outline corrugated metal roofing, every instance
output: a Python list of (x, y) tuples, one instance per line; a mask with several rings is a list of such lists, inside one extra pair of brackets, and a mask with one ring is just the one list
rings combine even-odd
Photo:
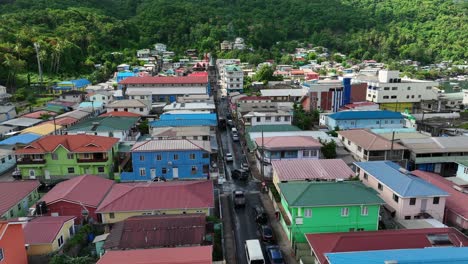
[(26, 223), (23, 228), (25, 239), (25, 243), (30, 245), (45, 244), (53, 243), (57, 235), (62, 228), (65, 223), (76, 218), (77, 217), (71, 216), (41, 216), (33, 219)]
[(362, 183), (354, 181), (346, 181), (342, 182), (297, 182), (279, 183), (279, 187), (283, 196), (290, 207), (312, 207), (331, 206), (354, 205), (377, 204), (383, 204), (385, 203), (372, 188), (367, 187)]
[(127, 131), (131, 129), (138, 121), (140, 117), (125, 117), (109, 116), (104, 117), (98, 117), (86, 119), (74, 125), (67, 129), (67, 131), (72, 132), (97, 131), (96, 132), (102, 131), (106, 132), (107, 131)]
[(468, 148), (468, 137), (464, 136), (456, 136), (454, 137), (437, 137), (423, 138), (403, 139), (401, 140), (402, 144), (409, 148), (412, 152), (419, 153), (432, 153), (455, 152), (465, 152)]
[(179, 114), (175, 113), (165, 113), (160, 116), (160, 120), (191, 120), (196, 119), (201, 120), (205, 119), (210, 120), (217, 120), (217, 115), (214, 113), (184, 113)]
[(217, 124), (216, 120), (200, 119), (187, 119), (185, 120), (160, 120), (152, 121), (150, 124), (151, 127), (180, 127), (199, 126), (216, 126)]
[(126, 99), (124, 100), (116, 100), (110, 103), (105, 107), (108, 108), (124, 108), (129, 107), (129, 108), (133, 107), (140, 108), (144, 108), (148, 106), (145, 103), (139, 99)]
[(119, 139), (117, 138), (99, 136), (89, 135), (48, 135), (28, 145), (23, 148), (16, 150), (16, 154), (39, 154), (50, 153), (54, 151), (58, 146), (62, 146), (69, 151), (74, 153), (99, 152), (106, 152), (110, 150), (114, 145), (118, 143)]
[(168, 150), (172, 151), (199, 150), (203, 150), (211, 152), (211, 147), (209, 141), (195, 140), (182, 139), (178, 140), (171, 140), (150, 140), (146, 141), (138, 142), (132, 147), (131, 151), (134, 152), (162, 151), (168, 151)]
[(355, 130), (350, 130), (338, 131), (339, 136), (344, 136), (345, 140), (349, 140), (358, 146), (362, 147), (365, 150), (392, 150), (390, 149), (398, 150), (407, 149), (399, 144), (393, 141), (393, 147), (391, 141), (387, 139), (375, 134), (368, 131), (368, 130), (357, 129)]
[(257, 126), (251, 126), (246, 128), (246, 133), (257, 132), (277, 132), (296, 131), (302, 131), (301, 129), (295, 126), (291, 125), (259, 125)]
[(404, 119), (403, 115), (399, 112), (395, 112), (385, 110), (381, 111), (345, 111), (334, 113), (327, 117), (331, 118), (335, 120), (345, 120), (366, 119)]
[(273, 168), (280, 181), (287, 181), (304, 180), (308, 179), (312, 180), (321, 179), (327, 180), (340, 179), (346, 179), (354, 176), (354, 172), (349, 168), (343, 160), (339, 159), (323, 159), (319, 160), (309, 159), (291, 159), (289, 160), (273, 160), (272, 163)]
[(29, 144), (34, 141), (40, 138), (41, 138), (41, 136), (37, 134), (27, 133), (26, 134), (22, 134), (13, 136), (6, 139), (2, 141), (0, 141), (0, 145), (6, 145), (25, 144)]
[(376, 178), (380, 182), (392, 190), (400, 196), (405, 198), (414, 197), (428, 197), (449, 196), (446, 192), (426, 181), (412, 175), (403, 173), (399, 170), (401, 167), (395, 163), (388, 161), (372, 161), (368, 162), (356, 162), (355, 164), (370, 175)]
[(63, 127), (62, 126), (57, 124), (55, 125), (52, 123), (43, 123), (45, 124), (41, 124), (31, 127), (27, 128), (21, 131), (22, 134), (32, 133), (37, 134), (42, 136), (47, 135), (54, 133), (54, 131), (59, 130)]
[(316, 149), (322, 147), (322, 144), (316, 139), (312, 137), (302, 136), (287, 136), (283, 137), (270, 137), (256, 138), (255, 140), (257, 145), (266, 149), (307, 149), (314, 148)]
[(10, 209), (35, 190), (40, 186), (40, 182), (33, 180), (28, 181), (24, 181), (4, 182), (0, 182), (0, 217), (4, 214)]
[(172, 77), (161, 77), (157, 76), (159, 77), (129, 77), (120, 82), (120, 84), (176, 84), (207, 84), (208, 80), (207, 76), (194, 76)]
[(20, 117), (20, 118), (11, 119), (3, 122), (0, 124), (5, 125), (15, 126), (24, 127), (29, 127), (42, 122), (43, 120), (31, 118), (24, 118)]

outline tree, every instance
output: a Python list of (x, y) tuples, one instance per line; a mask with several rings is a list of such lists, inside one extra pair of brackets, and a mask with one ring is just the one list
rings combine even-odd
[(302, 105), (300, 104), (294, 104), (293, 107), (293, 124), (302, 129), (303, 130), (308, 130), (312, 126), (312, 122), (313, 118), (311, 113), (305, 112)]
[(331, 140), (330, 141), (324, 140), (323, 140), (319, 138), (319, 142), (322, 144), (321, 151), (323, 156), (327, 159), (333, 159), (337, 157), (336, 149), (336, 145), (335, 141)]

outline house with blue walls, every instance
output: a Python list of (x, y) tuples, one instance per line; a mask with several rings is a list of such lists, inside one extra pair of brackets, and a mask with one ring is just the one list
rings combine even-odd
[(116, 80), (118, 85), (118, 89), (121, 90), (123, 86), (120, 83), (120, 82), (129, 77), (135, 77), (137, 74), (133, 72), (129, 71), (119, 71), (121, 72), (117, 72), (116, 76)]
[(174, 180), (179, 179), (183, 180), (190, 179), (209, 179), (211, 146), (210, 141), (181, 139), (179, 140), (148, 140), (136, 143), (131, 150), (133, 172), (123, 172), (120, 179), (122, 182), (135, 181), (148, 181), (158, 179)]
[(403, 128), (405, 122), (404, 117), (401, 113), (397, 112), (389, 111), (385, 110), (381, 111), (377, 110), (378, 111), (346, 111), (334, 113), (327, 116), (326, 124), (329, 129), (333, 130), (338, 126), (340, 130), (355, 129), (373, 129), (380, 128), (378, 129), (387, 128)]

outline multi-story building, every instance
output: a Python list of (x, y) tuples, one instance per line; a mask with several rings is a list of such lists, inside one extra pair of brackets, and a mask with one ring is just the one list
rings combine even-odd
[(227, 95), (233, 92), (242, 92), (243, 90), (243, 72), (240, 66), (232, 64), (233, 65), (228, 65), (224, 66), (223, 76), (222, 74), (221, 77), (221, 87), (227, 91)]
[(44, 181), (55, 181), (85, 174), (93, 174), (105, 177), (111, 177), (114, 173), (114, 160), (117, 154), (118, 138), (106, 137), (87, 135), (50, 135), (41, 138), (23, 148), (16, 150), (17, 162), (17, 166), (21, 173), (23, 179), (40, 179)]
[(365, 128), (365, 129), (388, 128), (404, 128), (404, 118), (402, 114), (398, 112), (394, 112), (385, 110), (381, 111), (378, 111), (346, 111), (334, 113), (329, 115), (325, 116), (325, 124), (330, 130), (334, 130), (337, 126), (341, 130)]
[(133, 116), (112, 116), (111, 113), (124, 113), (122, 112), (110, 112), (103, 116), (92, 118), (86, 119), (68, 128), (65, 132), (69, 135), (80, 135), (84, 134), (89, 135), (94, 135), (106, 137), (117, 138), (122, 142), (135, 142), (139, 138), (141, 134), (137, 127), (137, 123), (140, 118)]
[(260, 112), (250, 112), (244, 115), (242, 119), (244, 126), (270, 125), (292, 125), (292, 113), (280, 110), (276, 111)]
[(144, 115), (148, 115), (150, 111), (151, 107), (151, 105), (146, 101), (145, 101), (138, 99), (128, 99), (124, 100), (117, 100), (110, 103), (105, 106), (107, 110), (107, 112), (113, 112), (111, 111), (119, 112), (117, 111), (131, 112), (137, 114)]

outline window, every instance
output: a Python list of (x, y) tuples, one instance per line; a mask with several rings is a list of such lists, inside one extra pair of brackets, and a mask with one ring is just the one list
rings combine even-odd
[(427, 86), (426, 89), (427, 90), (431, 90), (433, 88), (431, 86)]
[(267, 116), (266, 118), (265, 116), (265, 120), (268, 122), (270, 122), (271, 121), (271, 117)]
[(345, 208), (347, 207), (341, 209), (341, 216), (343, 217), (347, 217), (349, 214), (349, 208)]
[(384, 90), (390, 90), (390, 87), (384, 87)]
[(365, 180), (368, 180), (368, 175), (369, 174), (365, 173), (364, 172), (363, 177)]
[(261, 122), (261, 118), (259, 117), (257, 117), (256, 120), (256, 122)]
[(162, 174), (167, 174), (167, 168), (163, 167), (162, 170)]
[(58, 240), (58, 246), (61, 247), (63, 245), (64, 241), (63, 240), (63, 236), (60, 236)]
[(290, 121), (290, 116), (285, 116), (284, 119), (284, 121)]
[(421, 98), (423, 96), (419, 95), (418, 94), (418, 98)]
[(354, 232), (355, 230), (355, 228), (349, 228), (349, 232)]
[(406, 98), (409, 99), (409, 97), (411, 96), (407, 95)]
[(76, 172), (75, 171), (74, 167), (70, 167), (66, 170), (68, 170), (68, 173), (72, 174)]
[(410, 220), (411, 218), (411, 216), (406, 216), (404, 217), (406, 220)]
[(391, 99), (396, 99), (397, 97), (398, 96), (395, 95), (391, 96)]
[(358, 146), (358, 151), (361, 152), (362, 152), (362, 147)]
[(196, 174), (197, 172), (197, 166), (192, 166), (191, 168), (191, 172), (192, 174)]
[(415, 205), (416, 203), (416, 198), (410, 198), (410, 200), (409, 204), (411, 205)]
[(139, 175), (142, 176), (146, 176), (146, 169), (144, 168), (139, 168)]
[(304, 217), (310, 218), (311, 216), (312, 218), (312, 209), (305, 209), (304, 212)]
[(465, 167), (464, 170), (464, 174), (468, 174), (468, 167)]
[(367, 216), (368, 214), (368, 207), (366, 206), (362, 206), (361, 209), (361, 215), (363, 216)]
[(202, 156), (202, 158), (207, 159), (205, 158), (209, 158), (209, 153), (203, 153)]
[(13, 217), (14, 215), (14, 211), (12, 209), (10, 212), (10, 217)]
[(411, 90), (411, 87), (407, 87), (407, 90)]
[(413, 95), (411, 95), (412, 100), (415, 96)]
[(395, 194), (393, 194), (393, 200), (398, 203), (399, 201), (399, 197)]
[(310, 151), (308, 150), (303, 150), (303, 157), (309, 157), (310, 155)]
[(58, 160), (58, 154), (54, 153), (51, 154), (52, 160)]
[(141, 155), (140, 154), (139, 159), (140, 161), (144, 161), (145, 160), (145, 156)]
[(21, 211), (22, 209), (21, 201), (17, 206), (18, 211)]
[(179, 155), (178, 154), (174, 154), (173, 156), (173, 160), (178, 160), (179, 159)]
[(351, 141), (349, 140), (347, 140), (347, 144), (350, 145), (351, 143)]
[(378, 183), (378, 190), (382, 191), (383, 189), (383, 185), (380, 183)]
[(98, 168), (98, 172), (100, 173), (104, 173), (105, 171), (104, 167), (103, 166), (99, 166)]
[(69, 231), (69, 235), (72, 236), (74, 235), (74, 227), (72, 226), (70, 226)]
[(91, 157), (89, 153), (85, 153), (84, 155), (84, 159), (90, 159)]
[(383, 99), (389, 99), (389, 96), (383, 96)]
[(156, 157), (157, 160), (160, 161), (162, 160), (162, 156), (159, 154), (157, 154)]
[(395, 87), (392, 87), (392, 90), (397, 90), (399, 88)]
[(72, 153), (68, 153), (67, 156), (68, 159), (74, 159), (74, 154)]
[(439, 204), (440, 198), (441, 197), (434, 197), (433, 200), (433, 204)]
[(144, 108), (139, 108), (139, 111), (142, 112), (144, 111)]
[(193, 136), (193, 140), (198, 140), (198, 136)]
[(193, 153), (192, 152), (189, 156), (189, 157), (191, 160), (195, 160), (195, 154)]
[(115, 217), (115, 215), (112, 211), (110, 214), (109, 212), (109, 217), (110, 219), (114, 219)]
[(32, 202), (32, 195), (28, 195), (28, 202)]
[(278, 122), (282, 121), (281, 120), (281, 118), (282, 117), (279, 116), (275, 117), (275, 121)]

